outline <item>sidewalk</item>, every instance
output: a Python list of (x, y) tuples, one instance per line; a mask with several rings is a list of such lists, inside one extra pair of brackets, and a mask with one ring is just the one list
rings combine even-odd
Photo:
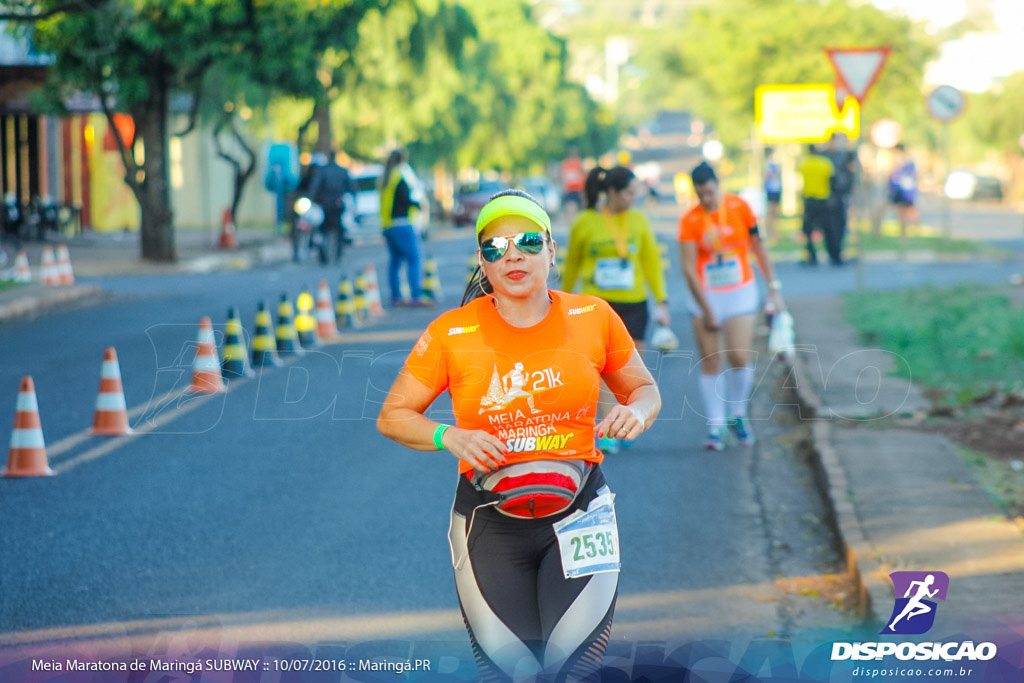
[(935, 636), (964, 632), (977, 639), (1004, 624), (1019, 624), (1024, 610), (1024, 532), (1003, 516), (989, 497), (975, 482), (955, 443), (938, 434), (886, 426), (884, 416), (912, 414), (930, 407), (916, 385), (888, 375), (899, 358), (879, 350), (861, 348), (854, 330), (843, 321), (839, 297), (812, 297), (787, 302), (796, 322), (798, 353), (794, 366), (797, 391), (813, 422), (812, 431), (851, 573), (860, 580), (869, 618), (881, 627), (892, 611), (894, 595), (889, 573), (898, 570), (939, 570), (950, 575), (949, 594), (936, 613)]
[[(291, 245), (289, 239), (266, 230), (243, 230), (236, 232), (237, 249), (220, 249), (217, 244), (219, 233), (205, 230), (176, 230), (175, 237), (178, 260), (173, 263), (144, 262), (141, 258), (140, 236), (138, 232), (92, 233), (76, 236), (67, 240), (73, 272), (76, 278), (145, 274), (198, 273), (229, 269), (245, 269), (260, 264), (286, 261), (291, 258)], [(16, 317), (32, 315), (49, 307), (75, 304), (101, 297), (103, 292), (97, 285), (77, 283), (69, 286), (45, 286), (38, 284), (42, 250), (47, 246), (55, 247), (58, 241), (42, 242), (34, 241), (23, 244), (32, 272), (34, 283), (0, 290), (0, 322)]]

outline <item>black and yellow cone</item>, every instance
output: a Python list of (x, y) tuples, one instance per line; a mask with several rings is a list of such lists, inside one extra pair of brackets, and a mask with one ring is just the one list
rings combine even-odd
[(235, 307), (229, 307), (225, 331), (225, 339), (222, 353), (221, 368), (224, 379), (247, 377), (251, 377), (255, 374), (248, 362), (248, 355), (242, 338), (244, 333)]
[(302, 348), (315, 348), (319, 346), (316, 330), (317, 325), (314, 313), (315, 302), (307, 287), (304, 287), (296, 301), (296, 311), (295, 324), (298, 341)]
[(436, 302), (442, 298), (442, 292), (438, 269), (438, 265), (436, 259), (431, 256), (425, 260), (423, 287), (422, 285), (422, 294)]
[(338, 297), (335, 308), (336, 312), (336, 320), (339, 328), (351, 328), (357, 326), (356, 311), (353, 286), (347, 275), (342, 274), (338, 287)]
[(252, 364), (257, 367), (280, 365), (280, 360), (277, 354), (275, 337), (272, 331), (273, 321), (265, 301), (261, 301), (258, 306), (255, 322), (255, 331), (253, 343)]
[(366, 296), (366, 289), (367, 283), (364, 275), (361, 273), (355, 278), (354, 289), (354, 296), (355, 314), (356, 320), (363, 321), (368, 320), (369, 313)]
[(292, 305), (286, 294), (282, 294), (278, 309), (276, 333), (276, 347), (279, 355), (296, 355), (302, 352), (298, 344), (297, 332), (293, 321), (294, 313)]

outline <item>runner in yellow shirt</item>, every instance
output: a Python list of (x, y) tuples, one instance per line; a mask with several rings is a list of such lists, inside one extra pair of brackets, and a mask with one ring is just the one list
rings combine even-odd
[[(585, 208), (572, 225), (562, 279), (563, 289), (571, 293), (579, 282), (581, 293), (597, 296), (605, 300), (622, 319), (639, 349), (643, 350), (650, 320), (648, 290), (658, 303), (655, 318), (662, 325), (670, 325), (665, 279), (656, 239), (644, 214), (633, 208), (640, 189), (640, 182), (631, 170), (623, 166), (606, 169), (599, 166), (591, 170), (584, 186)], [(597, 443), (600, 449), (615, 452), (619, 446), (631, 445), (613, 438), (606, 438)], [(613, 404), (612, 395), (605, 393), (601, 401), (602, 406)], [(601, 407), (599, 417), (604, 415)]]

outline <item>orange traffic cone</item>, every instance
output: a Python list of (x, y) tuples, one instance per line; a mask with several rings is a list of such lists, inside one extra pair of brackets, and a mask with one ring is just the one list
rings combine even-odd
[(62, 285), (74, 285), (74, 276), (68, 247), (64, 244), (57, 245), (56, 255), (58, 283)]
[(317, 335), (321, 340), (328, 341), (333, 339), (338, 336), (338, 332), (332, 299), (329, 286), (326, 279), (322, 279), (318, 285), (316, 299), (316, 307), (315, 316), (317, 324)]
[(200, 321), (197, 343), (197, 351), (193, 366), (193, 374), (190, 392), (195, 393), (214, 393), (226, 391), (223, 379), (211, 322), (209, 316), (204, 316)]
[(368, 315), (376, 317), (384, 314), (376, 270), (374, 264), (368, 264), (364, 269), (366, 281), (366, 288), (365, 292), (367, 309)]
[(19, 477), (50, 476), (55, 473), (49, 467), (41, 425), (33, 380), (29, 375), (21, 379), (20, 389), (17, 401), (13, 432), (11, 437), (7, 468), (4, 477)]
[(53, 249), (48, 245), (43, 247), (41, 259), (41, 284), (46, 285), (55, 285), (59, 284), (59, 277)]
[(98, 394), (95, 407), (94, 421), (91, 433), (97, 435), (123, 435), (133, 432), (129, 426), (126, 406), (118, 360), (114, 347), (107, 347), (105, 352), (101, 370), (101, 375)]
[(230, 208), (226, 208), (222, 215), (222, 230), (220, 234), (218, 245), (220, 249), (236, 249), (238, 246), (235, 229)]
[(14, 268), (14, 281), (18, 283), (32, 283), (32, 278), (31, 271), (26, 252), (21, 249), (16, 256)]

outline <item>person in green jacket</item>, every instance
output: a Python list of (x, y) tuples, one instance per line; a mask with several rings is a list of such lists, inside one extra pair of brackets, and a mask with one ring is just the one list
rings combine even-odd
[[(594, 295), (606, 300), (620, 317), (642, 352), (650, 320), (648, 289), (657, 303), (655, 319), (659, 325), (670, 325), (665, 277), (657, 243), (645, 214), (633, 208), (640, 191), (640, 182), (630, 168), (619, 166), (607, 169), (597, 166), (588, 173), (584, 186), (585, 210), (578, 215), (571, 228), (562, 281), (563, 291), (572, 292), (579, 281), (581, 293)], [(621, 444), (616, 439), (598, 438), (598, 449), (614, 454)], [(614, 399), (602, 388), (603, 395), (599, 407), (599, 420), (603, 406), (614, 404)]]

